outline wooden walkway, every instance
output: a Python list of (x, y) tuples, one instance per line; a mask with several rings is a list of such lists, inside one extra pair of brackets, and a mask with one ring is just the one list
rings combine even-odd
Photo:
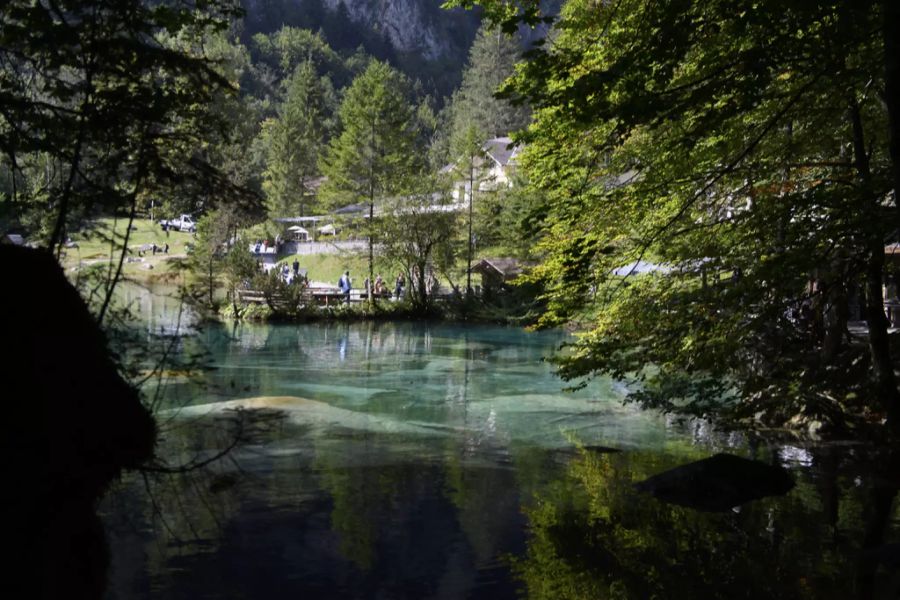
[[(301, 306), (334, 306), (346, 303), (346, 296), (339, 289), (331, 287), (306, 287), (301, 294)], [(238, 290), (238, 300), (246, 304), (268, 304), (264, 292), (257, 290)], [(351, 304), (367, 302), (367, 296), (363, 289), (351, 290), (350, 299)], [(432, 299), (439, 301), (447, 301), (454, 297), (452, 293), (440, 293), (432, 295)], [(272, 297), (272, 304), (276, 306), (286, 306), (285, 300), (279, 297)], [(391, 293), (375, 297), (381, 301), (394, 301), (394, 297)]]
[[(301, 294), (301, 304), (319, 306), (335, 306), (346, 302), (346, 295), (337, 288), (323, 287), (306, 287)], [(251, 304), (267, 304), (265, 294), (259, 290), (238, 290), (238, 297), (241, 302)], [(361, 290), (351, 290), (350, 297), (350, 303), (361, 303), (367, 300), (366, 294)], [(285, 304), (282, 298), (274, 297), (271, 302), (277, 306)], [(389, 300), (393, 297), (388, 295), (380, 296), (380, 300)]]

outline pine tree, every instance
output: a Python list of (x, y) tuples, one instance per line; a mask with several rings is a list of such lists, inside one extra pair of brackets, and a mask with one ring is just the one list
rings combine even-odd
[(416, 137), (414, 112), (404, 92), (408, 87), (406, 79), (385, 63), (373, 60), (362, 74), (355, 79), (347, 91), (339, 111), (343, 130), (340, 136), (333, 139), (322, 163), (322, 172), (329, 178), (322, 192), (335, 196), (349, 194), (368, 203), (369, 227), (369, 280), (374, 282), (374, 231), (372, 227), (375, 201), (398, 191), (399, 182), (421, 162), (415, 141)]
[(489, 137), (500, 137), (526, 126), (531, 111), (525, 106), (515, 106), (508, 100), (496, 97), (496, 93), (505, 80), (512, 75), (521, 50), (515, 38), (484, 24), (478, 32), (470, 50), (469, 59), (460, 88), (453, 98), (453, 135), (464, 135), (467, 128), (472, 125)]
[(308, 183), (318, 172), (318, 160), (325, 146), (329, 115), (333, 92), (330, 81), (325, 77), (319, 78), (312, 63), (308, 61), (301, 65), (287, 83), (287, 95), (281, 108), (279, 118), (266, 126), (269, 138), (268, 163), (264, 176), (263, 187), (267, 197), (270, 215), (291, 216), (298, 212), (303, 217), (310, 205)]

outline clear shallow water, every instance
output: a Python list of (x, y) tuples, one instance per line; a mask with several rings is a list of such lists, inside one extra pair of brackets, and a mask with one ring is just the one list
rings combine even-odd
[[(146, 392), (158, 397), (163, 436), (159, 452), (173, 465), (204, 459), (228, 447), (239, 433), (241, 441), (225, 458), (191, 473), (127, 479), (102, 505), (113, 555), (109, 598), (710, 598), (865, 598), (867, 589), (888, 598), (896, 578), (877, 560), (896, 528), (895, 512), (885, 498), (897, 492), (883, 472), (885, 457), (859, 445), (819, 448), (747, 446), (740, 436), (713, 435), (702, 423), (685, 428), (621, 404), (622, 388), (602, 379), (570, 394), (542, 360), (565, 340), (560, 332), (529, 333), (513, 328), (414, 323), (360, 323), (354, 324), (206, 326), (189, 336), (162, 338), (181, 354), (207, 349), (208, 371), (191, 379), (176, 369), (148, 382)], [(786, 497), (765, 499), (721, 515), (663, 504), (633, 490), (632, 484), (656, 473), (724, 449), (789, 466), (798, 484)], [(172, 322), (171, 314), (157, 314), (155, 324)]]

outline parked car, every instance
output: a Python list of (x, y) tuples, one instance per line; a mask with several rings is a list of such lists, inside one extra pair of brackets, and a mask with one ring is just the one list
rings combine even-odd
[(186, 214), (182, 214), (176, 219), (166, 220), (164, 219), (159, 222), (160, 226), (165, 230), (172, 229), (184, 232), (196, 232), (196, 225), (191, 216)]

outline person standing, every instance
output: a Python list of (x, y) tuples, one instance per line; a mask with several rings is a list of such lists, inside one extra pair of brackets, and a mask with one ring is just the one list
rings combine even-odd
[(345, 271), (339, 281), (339, 286), (341, 290), (344, 295), (345, 302), (349, 305), (352, 286), (352, 281), (349, 274), (349, 271)]
[(395, 291), (396, 299), (399, 300), (402, 294), (405, 283), (405, 278), (402, 272), (399, 272), (396, 280), (395, 287)]

